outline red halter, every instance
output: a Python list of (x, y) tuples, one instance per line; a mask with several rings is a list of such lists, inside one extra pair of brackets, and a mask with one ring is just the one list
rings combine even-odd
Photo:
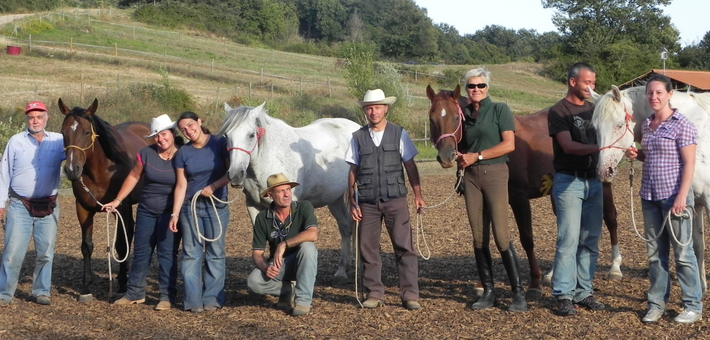
[(251, 150), (248, 150), (237, 147), (229, 147), (228, 146), (227, 151), (237, 150), (238, 151), (242, 151), (250, 155), (254, 150), (258, 144), (260, 140), (260, 138), (264, 136), (266, 132), (265, 128), (259, 127), (258, 126), (256, 136), (257, 138), (255, 143)]
[(459, 104), (457, 102), (456, 105), (458, 112), (459, 119), (458, 121), (458, 125), (454, 132), (440, 135), (436, 141), (435, 144), (436, 145), (443, 139), (447, 137), (451, 137), (455, 139), (456, 144), (456, 148), (457, 148), (459, 141), (460, 143), (461, 138), (457, 139), (456, 138), (455, 134), (461, 129), (462, 129), (462, 123), (465, 119), (465, 117)]
[(624, 104), (625, 118), (625, 129), (624, 133), (613, 142), (609, 145), (601, 148), (598, 150), (601, 151), (605, 149), (609, 149), (614, 148), (624, 150), (627, 148), (623, 148), (625, 147), (614, 145), (618, 142), (624, 137), (627, 132), (631, 133), (632, 137), (634, 137), (634, 134), (629, 125), (633, 118), (628, 112), (625, 105)]

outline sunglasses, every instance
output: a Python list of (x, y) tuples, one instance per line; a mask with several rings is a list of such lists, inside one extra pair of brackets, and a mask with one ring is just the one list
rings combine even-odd
[(476, 88), (483, 89), (487, 87), (487, 85), (486, 83), (474, 84), (470, 83), (465, 86), (469, 89), (473, 89)]

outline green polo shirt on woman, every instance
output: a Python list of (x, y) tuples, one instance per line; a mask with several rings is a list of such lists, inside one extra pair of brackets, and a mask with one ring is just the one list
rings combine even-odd
[[(477, 119), (472, 119), (473, 103), (463, 108), (465, 119), (463, 126), (463, 137), (459, 145), (459, 149), (461, 153), (476, 153), (490, 148), (498, 144), (502, 141), (502, 132), (507, 131), (515, 131), (515, 124), (512, 112), (507, 104), (494, 102), (488, 96), (481, 101)], [(483, 155), (485, 159), (474, 164), (475, 165), (494, 164), (507, 162), (508, 158), (507, 154), (496, 158), (486, 158), (485, 152)]]

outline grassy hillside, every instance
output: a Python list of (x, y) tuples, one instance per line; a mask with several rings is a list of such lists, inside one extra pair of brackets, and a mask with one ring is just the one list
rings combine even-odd
[[(271, 114), (293, 125), (303, 125), (317, 118), (338, 116), (359, 120), (361, 115), (346, 87), (342, 74), (342, 59), (296, 54), (239, 45), (201, 32), (169, 31), (152, 28), (130, 20), (130, 12), (118, 9), (85, 11), (68, 9), (60, 11), (28, 16), (0, 27), (0, 44), (22, 47), (22, 55), (16, 56), (0, 53), (0, 110), (21, 115), (21, 107), (30, 100), (40, 100), (52, 105), (50, 111), (55, 112), (57, 99), (61, 98), (70, 106), (87, 106), (94, 97), (100, 101), (99, 114), (110, 123), (132, 120), (148, 121), (162, 112), (175, 116), (179, 113), (171, 106), (138, 98), (141, 90), (166, 87), (185, 90), (194, 100), (192, 109), (203, 116), (211, 130), (217, 130), (222, 118), (222, 103), (255, 105), (265, 100)], [(491, 96), (494, 101), (506, 101), (516, 114), (528, 114), (550, 105), (563, 96), (564, 85), (539, 76), (540, 64), (513, 64), (487, 66), (492, 72)], [(427, 83), (438, 89), (435, 77), (447, 69), (459, 71), (462, 76), (472, 65), (397, 65), (409, 90), (410, 115), (407, 121), (399, 123), (407, 127), (415, 138), (425, 137), (428, 106), (425, 91)], [(56, 117), (50, 125), (50, 129), (57, 130), (62, 117)]]

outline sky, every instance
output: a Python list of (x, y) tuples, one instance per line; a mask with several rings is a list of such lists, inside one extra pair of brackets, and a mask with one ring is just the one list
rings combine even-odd
[[(544, 9), (540, 0), (413, 0), (419, 7), (426, 8), (429, 16), (435, 23), (444, 23), (454, 26), (460, 34), (471, 34), (489, 25), (497, 25), (512, 29), (535, 29), (539, 33), (558, 30), (552, 23), (553, 9)], [(710, 0), (673, 0), (668, 7), (663, 8), (664, 14), (670, 16), (672, 24), (680, 31), (680, 42), (682, 46), (698, 43), (710, 29)]]

